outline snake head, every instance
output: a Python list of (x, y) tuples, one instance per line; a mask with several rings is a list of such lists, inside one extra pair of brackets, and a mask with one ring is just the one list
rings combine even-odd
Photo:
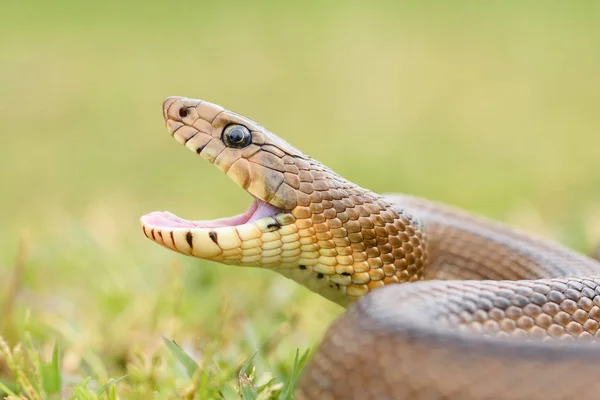
[[(216, 166), (253, 197), (254, 201), (247, 211), (234, 217), (205, 221), (185, 220), (167, 212), (154, 212), (140, 218), (146, 237), (168, 248), (187, 255), (231, 265), (262, 267), (272, 269), (299, 282), (337, 303), (344, 304), (387, 282), (399, 282), (394, 262), (406, 269), (405, 253), (398, 232), (408, 230), (415, 234), (410, 221), (397, 213), (385, 199), (348, 181), (253, 121), (209, 102), (181, 97), (168, 97), (163, 104), (163, 113), (168, 130), (178, 142)], [(388, 269), (384, 271), (385, 259)]]
[(281, 210), (293, 210), (297, 205), (298, 174), (299, 170), (296, 164), (307, 164), (308, 157), (292, 146), (253, 121), (214, 104), (199, 100), (175, 97), (165, 99), (163, 111), (168, 131), (177, 141), (219, 168), (240, 186), (257, 199)]

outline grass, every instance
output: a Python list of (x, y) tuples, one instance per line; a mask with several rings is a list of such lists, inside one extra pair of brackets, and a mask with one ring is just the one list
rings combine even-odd
[(600, 239), (600, 140), (597, 107), (600, 92), (599, 7), (593, 2), (415, 2), (305, 2), (299, 4), (265, 1), (246, 3), (242, 1), (177, 3), (147, 1), (86, 3), (68, 0), (60, 2), (23, 1), (4, 6), (0, 18), (0, 183), (0, 283), (0, 392), (18, 398), (264, 398), (289, 397), (297, 372), (329, 324), (342, 310), (287, 280), (264, 271), (217, 266), (170, 253), (143, 238), (137, 217), (152, 210), (167, 209), (188, 218), (211, 218), (233, 214), (247, 207), (250, 199), (221, 174), (171, 140), (162, 125), (160, 105), (164, 96), (175, 95), (204, 98), (253, 118), (346, 177), (375, 191), (412, 193), (456, 205), (532, 230), (586, 252)]

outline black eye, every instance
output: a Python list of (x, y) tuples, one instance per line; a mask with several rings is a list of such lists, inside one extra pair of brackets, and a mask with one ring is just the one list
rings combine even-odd
[(250, 131), (245, 126), (236, 124), (232, 124), (225, 128), (222, 135), (222, 139), (225, 145), (232, 148), (242, 148), (247, 146), (251, 144), (252, 140), (252, 136)]

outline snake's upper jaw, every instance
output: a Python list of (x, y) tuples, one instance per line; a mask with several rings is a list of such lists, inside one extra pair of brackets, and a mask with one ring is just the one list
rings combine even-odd
[(211, 220), (186, 220), (175, 215), (167, 211), (163, 212), (154, 212), (146, 215), (141, 218), (142, 224), (149, 228), (163, 228), (167, 229), (178, 228), (196, 229), (197, 228), (212, 228), (229, 227), (246, 224), (246, 223), (253, 222), (266, 217), (271, 217), (284, 211), (282, 211), (259, 199), (255, 198), (249, 208), (244, 212), (235, 216)]
[[(290, 211), (297, 207), (300, 184), (299, 170), (305, 169), (302, 175), (308, 174), (309, 161), (307, 156), (254, 121), (215, 104), (200, 100), (180, 97), (168, 97), (163, 104), (163, 113), (168, 131), (175, 140), (224, 172), (228, 177), (253, 196), (278, 208)], [(313, 177), (304, 176), (304, 182)]]

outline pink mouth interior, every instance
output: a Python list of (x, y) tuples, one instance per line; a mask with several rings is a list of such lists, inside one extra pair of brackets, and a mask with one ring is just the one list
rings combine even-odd
[(184, 228), (188, 229), (195, 228), (215, 228), (242, 225), (263, 218), (276, 215), (283, 211), (257, 198), (254, 201), (251, 205), (244, 213), (235, 216), (213, 220), (199, 220), (195, 221), (183, 219), (167, 211), (161, 212), (153, 212), (146, 215), (141, 218), (142, 223), (147, 226), (162, 229)]

